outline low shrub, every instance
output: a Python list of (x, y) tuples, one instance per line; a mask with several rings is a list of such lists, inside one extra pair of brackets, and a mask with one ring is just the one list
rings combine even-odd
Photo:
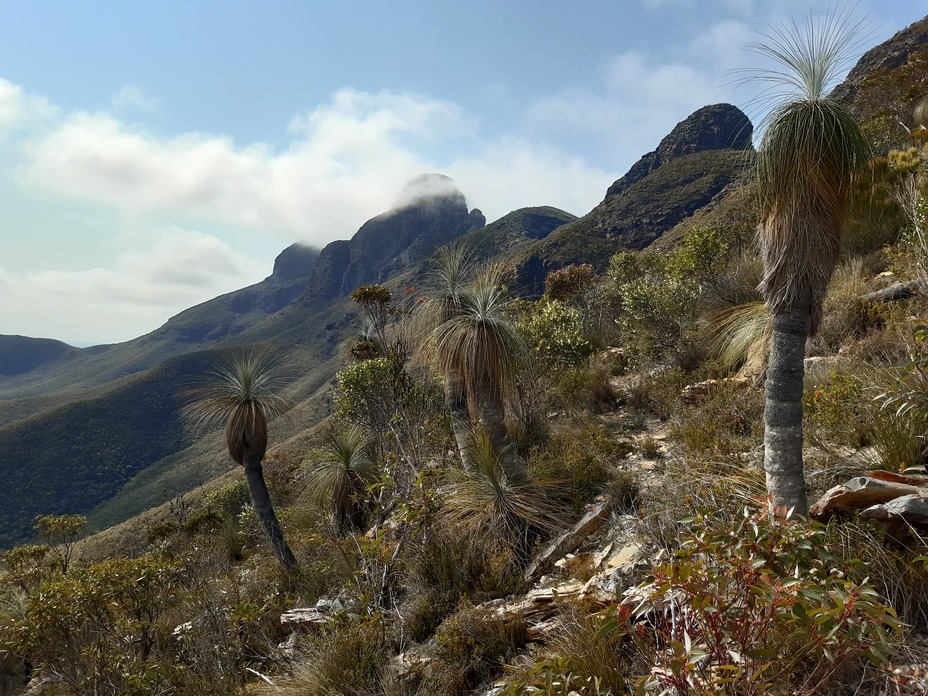
[(730, 523), (716, 523), (708, 512), (682, 522), (690, 530), (668, 562), (655, 568), (647, 581), (627, 591), (621, 605), (613, 611), (609, 630), (623, 637), (627, 648), (646, 666), (636, 681), (640, 688), (678, 694), (715, 694), (820, 693), (825, 686), (832, 688), (868, 663), (884, 664), (892, 653), (903, 628), (892, 609), (882, 602), (874, 588), (866, 582), (855, 582), (833, 567), (836, 559), (823, 552), (826, 534), (823, 526), (778, 517), (769, 509), (753, 512), (747, 509)]
[(263, 691), (284, 696), (381, 696), (383, 692), (384, 669), (387, 661), (387, 645), (383, 622), (377, 617), (367, 621), (354, 623), (348, 621), (340, 622), (308, 642), (303, 653), (293, 671), (292, 677)]
[(532, 452), (530, 458), (532, 475), (538, 479), (556, 481), (562, 493), (577, 510), (608, 486), (614, 475), (619, 461), (626, 458), (633, 446), (595, 421), (583, 418), (576, 418), (554, 430), (551, 434), (547, 445)]
[(458, 696), (501, 670), (506, 661), (512, 659), (527, 642), (527, 625), (519, 618), (505, 618), (494, 615), (492, 611), (470, 606), (465, 606), (440, 625), (435, 635), (437, 644), (436, 655), (439, 664), (432, 666), (428, 693), (443, 694)]
[(689, 459), (714, 464), (719, 461), (730, 464), (741, 464), (740, 454), (760, 443), (763, 432), (763, 391), (744, 383), (727, 380), (721, 380), (712, 386), (707, 395), (697, 404), (680, 408), (673, 418), (670, 433), (671, 439), (679, 445), (684, 455)]
[(628, 651), (623, 648), (623, 636), (610, 629), (609, 618), (606, 614), (588, 614), (577, 608), (567, 608), (558, 628), (547, 645), (524, 664), (510, 667), (507, 684), (502, 693), (508, 695), (587, 694), (601, 696), (631, 693), (630, 676), (633, 672)]

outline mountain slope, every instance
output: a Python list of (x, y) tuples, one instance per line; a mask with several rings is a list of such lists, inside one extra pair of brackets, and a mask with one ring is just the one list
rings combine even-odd
[(615, 252), (624, 249), (633, 250), (645, 248), (681, 221), (711, 202), (740, 180), (753, 161), (752, 123), (740, 110), (728, 103), (702, 107), (677, 125), (661, 142), (655, 150), (643, 156), (625, 175), (610, 186), (603, 201), (587, 215), (558, 229), (523, 252), (519, 260), (520, 284), (531, 292), (540, 293), (547, 273), (570, 263), (591, 263), (601, 268)]

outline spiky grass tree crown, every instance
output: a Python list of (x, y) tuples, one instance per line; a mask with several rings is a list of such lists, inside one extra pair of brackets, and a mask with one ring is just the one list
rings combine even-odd
[(468, 288), (460, 292), (456, 309), (452, 316), (435, 328), (431, 337), (439, 369), (445, 373), (453, 372), (461, 375), (468, 394), (487, 396), (496, 403), (505, 404), (512, 400), (516, 386), (515, 379), (519, 364), (527, 350), (518, 331), (510, 321), (508, 311), (511, 301), (504, 283), (508, 269), (500, 264), (485, 268)]
[(812, 332), (817, 328), (826, 287), (837, 262), (847, 202), (854, 174), (865, 165), (870, 151), (862, 130), (844, 106), (826, 95), (846, 66), (849, 52), (858, 45), (861, 23), (851, 23), (847, 15), (831, 14), (818, 23), (810, 16), (805, 24), (792, 23), (791, 29), (785, 26), (766, 36), (767, 42), (751, 44), (748, 48), (775, 61), (781, 69), (753, 71), (747, 80), (770, 84), (762, 99), (783, 99), (766, 117), (757, 161), (761, 206), (760, 243), (766, 272), (759, 288), (773, 311), (798, 310), (809, 312)]
[(925, 96), (917, 102), (913, 110), (913, 125), (918, 128), (925, 130), (928, 130), (928, 96)]
[(253, 350), (248, 352), (234, 354), (224, 363), (217, 366), (200, 384), (187, 391), (188, 404), (182, 409), (182, 414), (195, 430), (206, 431), (225, 424), (226, 441), (231, 458), (242, 466), (246, 458), (263, 459), (267, 449), (267, 420), (287, 409), (287, 403), (279, 394), (280, 383), (274, 359), (267, 351)]
[(338, 527), (343, 530), (348, 528), (352, 513), (365, 486), (374, 477), (375, 467), (370, 448), (370, 442), (359, 427), (349, 426), (343, 429), (333, 428), (328, 434), (326, 444), (303, 462), (306, 481), (307, 497), (318, 505), (328, 504), (332, 505)]
[(529, 481), (514, 483), (507, 480), (502, 468), (499, 457), (486, 433), (479, 429), (470, 445), (474, 468), (469, 471), (451, 471), (452, 486), (444, 503), (442, 517), (463, 533), (466, 537), (479, 540), (496, 549), (516, 549), (536, 532), (550, 533), (566, 526), (569, 514), (559, 497), (560, 485), (551, 482)]

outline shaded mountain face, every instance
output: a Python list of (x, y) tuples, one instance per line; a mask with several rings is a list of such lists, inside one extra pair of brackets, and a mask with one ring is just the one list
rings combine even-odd
[(295, 243), (288, 247), (277, 256), (274, 262), (273, 271), (270, 279), (279, 281), (304, 280), (310, 277), (314, 269), (319, 253), (317, 249), (299, 243)]
[(15, 335), (0, 335), (0, 376), (12, 376), (27, 373), (71, 353), (80, 350), (62, 342), (50, 339), (33, 338)]
[(618, 250), (642, 250), (697, 210), (711, 203), (732, 187), (740, 184), (743, 176), (753, 166), (754, 154), (752, 143), (753, 126), (745, 114), (732, 105), (718, 104), (701, 108), (679, 124), (661, 142), (655, 150), (645, 155), (622, 177), (610, 186), (603, 201), (587, 215), (554, 231), (546, 238), (527, 248), (522, 254), (518, 264), (520, 285), (529, 293), (541, 294), (545, 277), (549, 272), (573, 263), (591, 263), (601, 269)]
[(480, 210), (468, 211), (465, 199), (450, 178), (436, 174), (427, 174), (416, 178), (405, 186), (394, 208), (366, 222), (350, 240), (333, 242), (322, 249), (304, 298), (305, 302), (318, 302), (345, 296), (361, 285), (382, 282), (402, 269), (431, 254), (439, 247), (487, 223)]
[(884, 153), (892, 148), (908, 147), (908, 133), (903, 125), (911, 127), (913, 104), (928, 94), (928, 16), (899, 32), (885, 42), (867, 51), (849, 73), (846, 79), (833, 91), (832, 96), (845, 104), (857, 119), (877, 152)]
[(606, 200), (620, 195), (666, 163), (694, 153), (719, 150), (743, 151), (752, 149), (753, 126), (747, 116), (738, 108), (729, 104), (717, 104), (701, 108), (680, 123), (663, 139), (655, 150), (644, 155), (625, 175), (610, 186), (606, 194)]
[(518, 209), (481, 228), (468, 233), (463, 239), (474, 248), (479, 256), (488, 258), (499, 255), (507, 255), (513, 250), (533, 241), (544, 239), (555, 230), (578, 219), (575, 215), (550, 206), (542, 206)]

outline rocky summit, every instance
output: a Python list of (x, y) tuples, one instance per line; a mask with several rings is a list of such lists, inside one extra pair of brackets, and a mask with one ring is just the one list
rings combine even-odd
[(484, 226), (487, 220), (479, 210), (468, 211), (465, 198), (450, 178), (439, 174), (424, 174), (407, 183), (392, 209), (366, 222), (350, 240), (332, 242), (322, 250), (304, 298), (308, 302), (333, 299), (346, 295), (361, 285), (381, 282), (410, 263), (430, 255), (436, 249), (470, 231)]
[(753, 126), (747, 116), (738, 108), (730, 104), (715, 104), (701, 108), (682, 121), (663, 139), (655, 150), (644, 155), (629, 170), (626, 174), (608, 188), (606, 199), (620, 195), (636, 182), (640, 181), (667, 162), (694, 153), (715, 150), (752, 150)]

